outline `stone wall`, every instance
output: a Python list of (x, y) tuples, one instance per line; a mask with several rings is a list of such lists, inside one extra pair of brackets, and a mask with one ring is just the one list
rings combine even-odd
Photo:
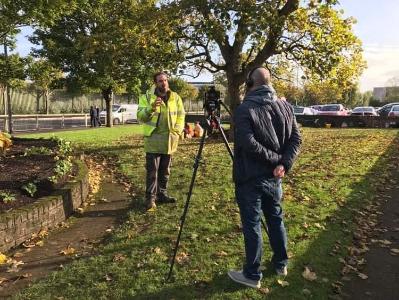
[(74, 180), (65, 184), (63, 188), (48, 196), (39, 199), (35, 202), (22, 208), (17, 209), (9, 213), (4, 213), (0, 214), (0, 252), (4, 252), (11, 248), (19, 245), (31, 237), (33, 233), (37, 233), (43, 229), (48, 229), (55, 226), (63, 221), (71, 215), (85, 200), (89, 192), (88, 179), (88, 171), (87, 167), (83, 161), (78, 160), (74, 162), (77, 165), (78, 173)]

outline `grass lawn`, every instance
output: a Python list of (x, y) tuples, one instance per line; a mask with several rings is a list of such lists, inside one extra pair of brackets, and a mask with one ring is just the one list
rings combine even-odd
[[(238, 210), (234, 197), (234, 188), (231, 177), (231, 160), (222, 142), (213, 140), (206, 144), (204, 151), (204, 163), (200, 166), (181, 242), (172, 283), (164, 283), (169, 267), (168, 261), (172, 252), (191, 177), (194, 158), (198, 148), (198, 140), (183, 141), (174, 159), (169, 191), (180, 200), (177, 206), (171, 205), (159, 206), (155, 213), (145, 213), (142, 207), (145, 175), (142, 137), (138, 135), (139, 127), (133, 125), (108, 129), (104, 128), (72, 132), (58, 132), (58, 136), (66, 138), (76, 143), (81, 151), (92, 151), (117, 157), (119, 171), (128, 177), (135, 187), (135, 192), (132, 196), (133, 206), (124, 223), (101, 249), (101, 255), (76, 261), (22, 292), (17, 298), (26, 299), (233, 299), (309, 299), (327, 299), (333, 292), (332, 286), (340, 277), (340, 259), (348, 254), (347, 246), (351, 244), (355, 213), (371, 205), (376, 196), (376, 189), (390, 181), (389, 162), (399, 154), (399, 136), (397, 130), (354, 129), (302, 129), (304, 143), (300, 157), (292, 171), (284, 181), (284, 205), (291, 257), (288, 276), (284, 280), (290, 284), (284, 287), (279, 284), (268, 262), (271, 257), (270, 246), (265, 242), (263, 259), (264, 273), (262, 285), (265, 289), (258, 290), (242, 288), (227, 277), (226, 272), (231, 268), (241, 268), (244, 256), (243, 241)], [(317, 280), (310, 282), (301, 276), (306, 265), (317, 274)], [(34, 136), (52, 136), (47, 133)]]

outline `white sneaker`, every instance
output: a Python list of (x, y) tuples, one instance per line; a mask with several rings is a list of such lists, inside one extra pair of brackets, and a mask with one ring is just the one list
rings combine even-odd
[(284, 266), (284, 267), (277, 269), (276, 270), (277, 275), (282, 276), (287, 276), (288, 272), (287, 270), (287, 266)]
[(247, 286), (250, 287), (259, 289), (261, 286), (260, 280), (252, 280), (245, 277), (242, 270), (238, 271), (230, 270), (229, 272), (228, 270), (228, 275), (232, 280), (236, 282)]

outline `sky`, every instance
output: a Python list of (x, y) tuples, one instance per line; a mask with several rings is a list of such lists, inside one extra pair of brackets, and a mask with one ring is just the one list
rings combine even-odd
[[(360, 79), (360, 89), (362, 92), (373, 89), (373, 87), (385, 86), (392, 77), (399, 77), (399, 36), (398, 32), (399, 24), (399, 1), (395, 0), (340, 0), (340, 6), (344, 11), (344, 17), (353, 16), (358, 21), (354, 26), (354, 33), (362, 40), (364, 52), (364, 57), (367, 62), (367, 67)], [(17, 51), (23, 56), (28, 54), (32, 46), (27, 39), (26, 36), (32, 32), (31, 28), (24, 28), (17, 38)], [(203, 74), (194, 81), (209, 81), (213, 78), (208, 74)]]

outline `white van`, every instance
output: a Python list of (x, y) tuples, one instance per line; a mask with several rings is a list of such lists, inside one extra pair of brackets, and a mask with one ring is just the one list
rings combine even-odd
[[(116, 104), (112, 105), (112, 121), (114, 125), (122, 124), (127, 123), (133, 123), (137, 122), (137, 116), (138, 104)], [(102, 124), (106, 124), (106, 112), (105, 110), (100, 112), (100, 120)]]

